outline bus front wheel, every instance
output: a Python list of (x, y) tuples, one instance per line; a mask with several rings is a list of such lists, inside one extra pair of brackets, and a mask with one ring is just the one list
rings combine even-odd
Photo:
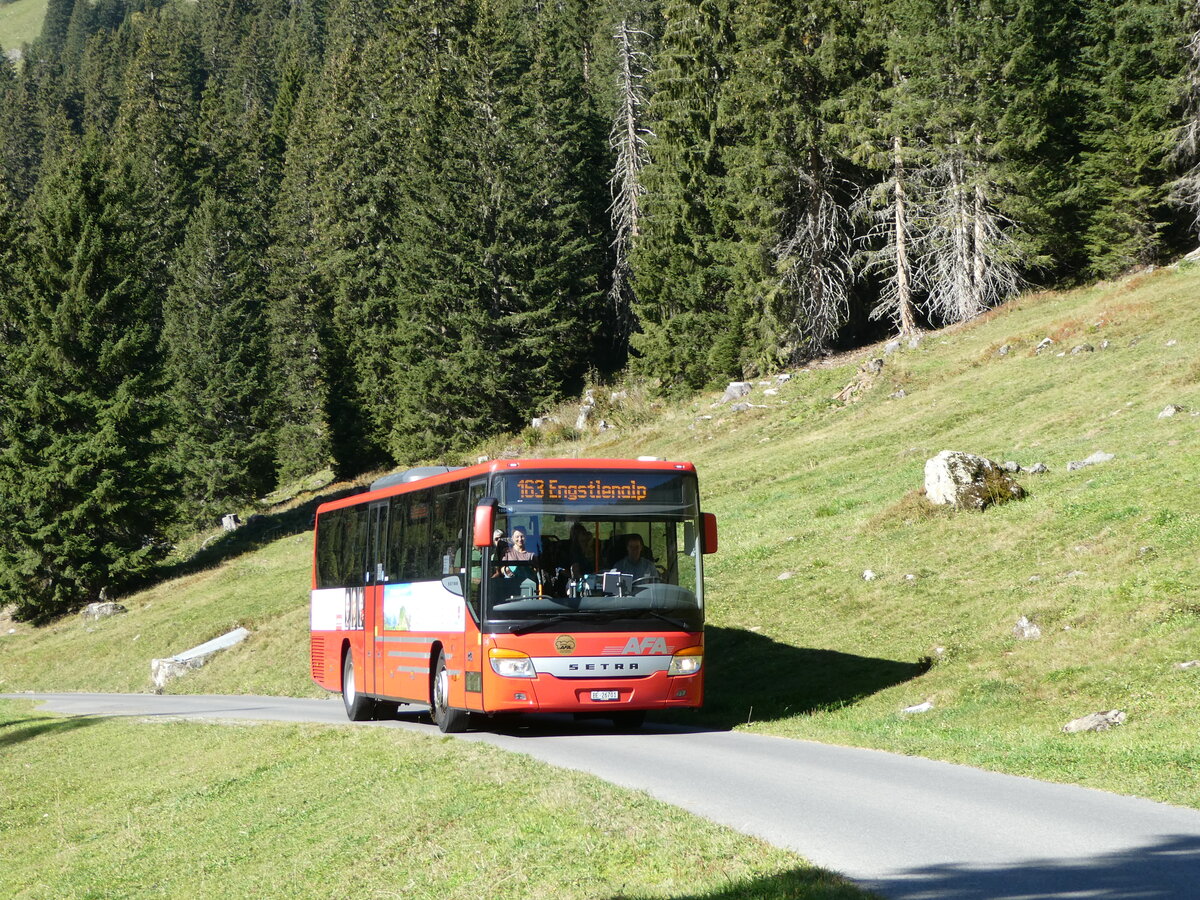
[(343, 657), (342, 678), (342, 690), (343, 700), (347, 716), (352, 721), (363, 721), (370, 718), (373, 710), (373, 701), (368, 697), (360, 693), (357, 689), (352, 652), (348, 646)]
[(431, 717), (443, 733), (456, 733), (464, 731), (467, 724), (468, 716), (467, 711), (451, 708), (449, 704), (450, 677), (444, 653), (439, 653), (431, 690)]

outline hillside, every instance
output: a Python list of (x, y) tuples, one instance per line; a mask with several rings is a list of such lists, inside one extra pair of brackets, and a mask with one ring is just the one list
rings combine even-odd
[[(709, 559), (709, 703), (700, 717), (713, 724), (831, 742), (883, 748), (1200, 806), (1193, 714), (1200, 669), (1174, 665), (1200, 656), (1197, 478), (1200, 468), (1200, 307), (1200, 268), (1184, 264), (1072, 292), (1028, 295), (964, 326), (924, 335), (918, 346), (886, 354), (881, 346), (795, 371), (773, 396), (756, 386), (745, 412), (714, 404), (719, 391), (675, 403), (600, 399), (601, 413), (616, 428), (562, 445), (537, 444), (537, 454), (652, 455), (693, 460), (700, 471), (703, 503), (721, 522), (721, 552)], [(308, 680), (305, 596), (310, 547), (304, 519), (314, 500), (301, 498), (299, 507), (267, 517), (259, 532), (210, 544), (211, 564), (124, 600), (131, 613), (89, 626), (74, 620), (0, 636), (0, 690), (147, 690), (149, 658), (171, 654), (241, 623), (255, 630), (251, 640), (171, 689), (317, 695)], [(927, 507), (919, 496), (925, 460), (945, 448), (1049, 467), (1049, 474), (1018, 476), (1029, 498), (981, 513), (952, 513)], [(1128, 724), (1104, 734), (1062, 734), (1066, 721), (1102, 709), (1125, 710)], [(1041, 639), (1020, 642), (1011, 629), (1022, 614), (1041, 627)], [(1108, 462), (1069, 472), (1067, 464), (1100, 451), (1116, 455)], [(874, 356), (885, 359), (881, 374), (863, 377), (858, 366)], [(856, 379), (861, 385), (846, 403), (831, 399)], [(903, 708), (928, 700), (933, 710), (913, 716)], [(1160, 419), (1167, 404), (1184, 410)]]
[(40, 33), (47, 6), (47, 0), (12, 0), (12, 2), (0, 4), (0, 51), (10, 52), (19, 50), (23, 44), (33, 41)]

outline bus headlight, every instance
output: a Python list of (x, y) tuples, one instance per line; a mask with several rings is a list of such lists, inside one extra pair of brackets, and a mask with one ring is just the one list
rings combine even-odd
[(670, 663), (668, 671), (668, 676), (685, 675), (692, 675), (698, 673), (702, 667), (703, 655), (703, 646), (695, 646), (683, 649), (674, 654)]
[(519, 651), (497, 648), (493, 648), (488, 651), (492, 669), (497, 674), (504, 677), (521, 678), (534, 678), (536, 674), (532, 660), (528, 655)]

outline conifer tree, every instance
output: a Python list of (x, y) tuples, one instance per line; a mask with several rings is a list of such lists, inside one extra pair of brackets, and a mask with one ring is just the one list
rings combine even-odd
[(640, 333), (633, 336), (638, 368), (668, 387), (699, 387), (712, 379), (738, 373), (743, 340), (743, 312), (730, 307), (729, 247), (732, 236), (725, 200), (723, 151), (727, 145), (718, 123), (718, 101), (729, 74), (732, 46), (729, 17), (724, 0), (672, 0), (664, 4), (665, 30), (656, 51), (654, 89), (650, 102), (650, 124), (656, 138), (650, 143), (650, 162), (644, 171), (647, 190), (643, 232), (632, 253), (637, 301), (635, 308)]
[(272, 487), (274, 478), (266, 357), (266, 331), (263, 321), (261, 246), (243, 220), (254, 212), (219, 197), (212, 189), (206, 191), (190, 222), (173, 268), (173, 277), (164, 311), (163, 340), (166, 374), (170, 381), (172, 458), (178, 470), (185, 508), (193, 516), (219, 513), (221, 504), (244, 502)]
[(739, 5), (736, 17), (738, 48), (733, 74), (722, 95), (721, 116), (732, 142), (725, 154), (728, 171), (727, 186), (739, 240), (733, 291), (752, 320), (747, 350), (758, 368), (773, 368), (778, 362), (793, 363), (827, 349), (848, 315), (852, 285), (850, 258), (853, 233), (847, 209), (847, 190), (836, 138), (841, 123), (840, 96), (860, 65), (847, 8), (841, 2), (811, 2), (798, 9), (777, 0), (747, 0)]
[(0, 598), (15, 605), (19, 617), (40, 622), (135, 583), (165, 550), (161, 531), (169, 521), (168, 482), (163, 476), (155, 433), (160, 417), (156, 376), (157, 311), (155, 302), (128, 273), (140, 269), (138, 239), (113, 212), (115, 206), (101, 149), (93, 142), (61, 156), (41, 184), (34, 205), (25, 280), (21, 343), (10, 382), (16, 389), (0, 413), (0, 527), (7, 539), (0, 546)]
[(272, 238), (269, 251), (268, 302), (266, 313), (269, 326), (277, 437), (276, 464), (281, 483), (325, 469), (335, 464), (332, 404), (336, 386), (349, 366), (339, 357), (332, 327), (332, 301), (327, 269), (320, 264), (323, 236), (319, 227), (318, 199), (315, 195), (321, 171), (314, 142), (309, 139), (316, 129), (315, 85), (319, 83), (314, 76), (301, 91), (292, 118), (290, 133), (295, 136), (288, 146), (279, 196), (272, 212)]
[(1155, 262), (1164, 253), (1174, 213), (1169, 204), (1168, 168), (1174, 127), (1181, 119), (1181, 101), (1184, 85), (1179, 47), (1186, 32), (1175, 5), (1143, 0), (1096, 0), (1088, 6), (1085, 22), (1087, 39), (1082, 62), (1083, 90), (1088, 110), (1077, 178), (1085, 223), (1086, 274), (1093, 277), (1109, 276), (1133, 266)]

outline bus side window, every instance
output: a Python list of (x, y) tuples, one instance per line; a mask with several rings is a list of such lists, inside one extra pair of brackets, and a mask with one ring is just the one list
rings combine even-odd
[(405, 525), (408, 514), (408, 495), (400, 495), (392, 498), (389, 520), (388, 549), (386, 556), (388, 582), (399, 582), (405, 579), (403, 575), (406, 564), (406, 548), (404, 540)]

